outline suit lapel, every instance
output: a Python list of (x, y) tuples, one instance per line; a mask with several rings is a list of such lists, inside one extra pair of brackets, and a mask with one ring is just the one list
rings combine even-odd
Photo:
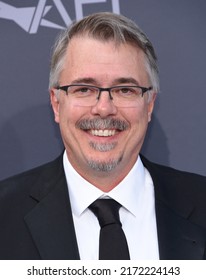
[[(191, 221), (195, 211), (195, 206), (192, 199), (188, 198), (184, 200), (184, 195), (187, 196), (187, 190), (189, 190), (189, 182), (184, 181), (178, 177), (179, 175), (176, 171), (159, 166), (148, 161), (143, 156), (142, 159), (143, 163), (148, 170), (153, 180), (155, 191), (155, 204), (159, 249), (160, 259), (168, 259), (172, 260), (183, 259), (204, 259), (205, 241), (205, 230)], [(183, 183), (185, 186), (186, 190), (182, 187)]]
[(38, 184), (31, 195), (31, 199), (34, 199), (38, 202), (34, 208), (26, 215), (25, 220), (38, 250), (42, 259), (79, 259), (79, 255), (72, 216), (68, 193), (67, 186), (62, 164), (62, 156), (55, 164), (44, 178), (40, 179)]
[(195, 225), (186, 219), (177, 214), (162, 202), (160, 201), (156, 201), (156, 214), (157, 226), (159, 249), (160, 259), (177, 260), (191, 259), (192, 260), (199, 259), (203, 259), (205, 247), (205, 234), (201, 227)]

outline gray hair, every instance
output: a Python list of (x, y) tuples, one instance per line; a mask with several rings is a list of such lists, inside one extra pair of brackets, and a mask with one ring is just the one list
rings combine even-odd
[(145, 55), (145, 60), (146, 70), (150, 79), (151, 84), (156, 93), (159, 91), (159, 78), (158, 73), (157, 58), (152, 44), (147, 37), (139, 27), (131, 20), (121, 15), (114, 14), (109, 12), (102, 12), (90, 15), (75, 23), (74, 23), (61, 33), (56, 42), (53, 49), (53, 53), (51, 62), (50, 77), (49, 86), (50, 88), (58, 86), (59, 77), (63, 68), (65, 55), (68, 45), (70, 41), (73, 37), (82, 36), (86, 35), (101, 41), (113, 41), (117, 45), (124, 43), (128, 43), (138, 47), (138, 48), (142, 49)]

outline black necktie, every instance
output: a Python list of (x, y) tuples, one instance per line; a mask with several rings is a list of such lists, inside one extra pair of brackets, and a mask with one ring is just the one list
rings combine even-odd
[(100, 227), (101, 225), (99, 244), (99, 260), (128, 260), (130, 259), (128, 247), (125, 235), (122, 229), (122, 226), (119, 217), (119, 209), (121, 206), (119, 203), (112, 199), (98, 199), (92, 203), (89, 207), (91, 211), (95, 214), (99, 221)]

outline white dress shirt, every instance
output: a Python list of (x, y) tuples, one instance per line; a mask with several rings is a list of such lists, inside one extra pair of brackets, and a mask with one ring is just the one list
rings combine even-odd
[(119, 211), (123, 230), (126, 236), (130, 254), (130, 259), (135, 260), (139, 259), (144, 260), (152, 260), (159, 259), (159, 255), (157, 234), (155, 210), (154, 195), (154, 186), (150, 174), (144, 167), (139, 156), (137, 161), (129, 173), (120, 184), (108, 193), (103, 192), (88, 182), (77, 173), (70, 163), (65, 152), (63, 159), (64, 167), (70, 198), (74, 223), (78, 246), (81, 260), (98, 260), (99, 242), (99, 234), (100, 228), (98, 220), (91, 210), (88, 209), (88, 206), (97, 199), (104, 196), (109, 197), (119, 202), (122, 206)]

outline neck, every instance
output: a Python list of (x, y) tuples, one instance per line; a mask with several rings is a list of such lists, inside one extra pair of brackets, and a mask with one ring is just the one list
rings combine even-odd
[(104, 192), (108, 192), (115, 188), (128, 174), (134, 165), (137, 160), (138, 155), (132, 159), (132, 158), (124, 160), (120, 160), (120, 161), (115, 163), (113, 162), (105, 164), (103, 163), (98, 163), (92, 162), (82, 165), (82, 163), (74, 161), (67, 154), (67, 158), (72, 166), (81, 177), (82, 177), (91, 184), (97, 188)]
[(94, 186), (103, 191), (104, 192), (108, 192), (115, 188), (128, 174), (134, 165), (136, 161), (134, 161), (126, 165), (120, 164), (114, 167), (113, 169), (109, 170), (104, 170), (104, 171), (97, 169), (92, 168), (88, 165), (86, 172), (81, 169), (76, 168), (73, 166), (78, 173), (86, 180)]

